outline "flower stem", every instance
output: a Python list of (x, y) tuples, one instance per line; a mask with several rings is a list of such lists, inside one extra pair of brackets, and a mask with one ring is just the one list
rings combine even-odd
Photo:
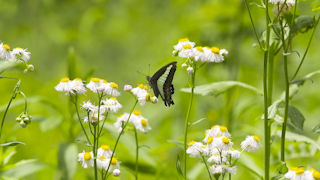
[(186, 154), (187, 146), (187, 134), (189, 123), (189, 121), (192, 105), (194, 93), (195, 75), (197, 70), (196, 68), (196, 64), (194, 64), (194, 73), (192, 73), (191, 91), (191, 95), (190, 99), (189, 106), (186, 118), (185, 124), (185, 128), (184, 145), (184, 171), (185, 175), (184, 173), (184, 178), (187, 179), (187, 152)]
[(270, 43), (269, 45), (270, 35), (269, 17), (268, 8), (268, 0), (265, 0), (265, 11), (266, 35), (265, 47), (264, 58), (264, 66), (263, 77), (264, 97), (264, 126), (265, 146), (265, 155), (264, 159), (265, 163), (265, 179), (268, 180), (269, 178), (270, 155), (270, 128), (268, 118), (268, 88), (267, 75), (269, 75), (268, 72), (268, 57), (269, 49)]
[[(92, 145), (92, 144), (86, 132), (81, 120), (81, 116), (80, 118), (78, 107), (77, 98), (75, 98), (75, 104), (74, 102), (76, 110), (76, 111), (78, 118), (79, 122), (86, 137), (88, 142)], [(89, 118), (88, 116), (88, 120), (89, 122)]]
[(206, 167), (210, 180), (212, 180), (212, 178), (207, 164), (203, 156), (201, 156)]
[(136, 106), (138, 102), (137, 98), (133, 107), (130, 112), (129, 116), (120, 133), (116, 141), (112, 154), (110, 158), (109, 164), (106, 171), (108, 172), (111, 164), (111, 161), (113, 157), (118, 144), (120, 138), (123, 133), (123, 132), (125, 128), (129, 122), (129, 120), (133, 111)]
[(137, 131), (135, 127), (134, 128), (136, 143), (136, 157), (135, 172), (135, 176), (136, 180), (138, 180), (138, 165), (139, 153), (139, 149), (138, 140)]
[(96, 136), (97, 132), (96, 134), (96, 128), (97, 128), (95, 124), (94, 126), (94, 135), (93, 133), (94, 139), (93, 147), (94, 161), (94, 165), (95, 179), (96, 180), (98, 179), (97, 167), (97, 163), (96, 158), (97, 156), (96, 147), (97, 149), (96, 144), (97, 140)]

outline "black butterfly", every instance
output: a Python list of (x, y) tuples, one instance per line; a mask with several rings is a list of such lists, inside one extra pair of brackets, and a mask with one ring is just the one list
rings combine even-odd
[(171, 104), (173, 105), (174, 103), (171, 96), (174, 94), (174, 88), (172, 84), (173, 77), (176, 70), (176, 63), (178, 62), (171, 62), (171, 63), (163, 67), (156, 72), (152, 77), (148, 76), (146, 78), (154, 92), (155, 96), (158, 97), (160, 93), (160, 95), (166, 106), (170, 106)]

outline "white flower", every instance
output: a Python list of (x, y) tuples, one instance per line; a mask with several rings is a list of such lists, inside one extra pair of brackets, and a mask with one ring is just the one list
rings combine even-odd
[(82, 107), (87, 111), (97, 111), (97, 107), (93, 104), (92, 104), (90, 100), (86, 102), (83, 102)]
[(129, 113), (125, 113), (122, 115), (118, 116), (117, 120), (114, 124), (115, 127), (119, 129), (120, 127), (122, 131), (122, 124), (125, 124), (129, 117)]
[(283, 176), (286, 178), (292, 180), (311, 180), (307, 178), (307, 174), (303, 173), (305, 172), (303, 168), (290, 168), (290, 170)]
[(315, 170), (316, 169), (312, 168), (304, 172), (305, 175), (308, 180), (319, 180), (320, 178), (320, 172)]
[(226, 151), (228, 155), (229, 154), (230, 154), (232, 158), (239, 159), (240, 157), (240, 153), (241, 155), (240, 151), (236, 150), (233, 148), (230, 149)]
[[(221, 164), (221, 157), (219, 153), (219, 152), (214, 154), (209, 158), (208, 158), (207, 162), (209, 163), (213, 163), (213, 162), (217, 164)], [(227, 158), (226, 157), (222, 157), (223, 162), (226, 162)]]
[(190, 74), (194, 73), (194, 69), (192, 67), (188, 67), (187, 70), (188, 74)]
[(100, 81), (102, 79), (98, 78), (94, 78), (94, 77), (90, 79), (90, 82), (85, 86), (92, 91), (92, 92), (97, 93), (99, 92), (99, 88), (101, 84)]
[(247, 136), (245, 140), (241, 143), (241, 148), (244, 149), (246, 148), (246, 151), (249, 152), (254, 152), (262, 146), (260, 143), (260, 138), (258, 136), (254, 135), (255, 136)]
[(124, 91), (130, 91), (132, 88), (132, 86), (130, 85), (125, 85), (124, 87)]
[(119, 169), (115, 169), (114, 171), (113, 169), (113, 175), (116, 177), (120, 175), (121, 171)]
[(131, 89), (131, 92), (138, 97), (143, 96), (148, 93), (147, 90), (148, 90), (148, 86), (143, 84), (139, 84), (138, 87)]
[(147, 119), (145, 118), (141, 115), (141, 111), (137, 110), (134, 110), (131, 115), (129, 121), (130, 122), (134, 124), (135, 125), (141, 123), (142, 118), (143, 119)]
[[(98, 112), (97, 110), (95, 111), (90, 111), (89, 114), (89, 119), (88, 121), (88, 117), (87, 115), (84, 119), (84, 122), (88, 122), (89, 121), (91, 123), (97, 123), (98, 121)], [(101, 121), (105, 119), (105, 117), (100, 111), (99, 120), (100, 121)]]
[(187, 150), (186, 151), (187, 154), (190, 154), (191, 157), (195, 157), (200, 156), (202, 152), (203, 152), (201, 147), (204, 145), (200, 142), (198, 142), (191, 140), (193, 141), (188, 142), (188, 146), (189, 146)]
[(185, 44), (187, 45), (184, 45), (182, 49), (179, 53), (179, 55), (178, 53), (179, 57), (184, 58), (191, 58), (195, 56), (195, 53), (191, 45), (189, 44)]
[(229, 138), (231, 138), (231, 134), (228, 132), (227, 127), (223, 126), (215, 126), (214, 131), (214, 135), (219, 136), (220, 135), (225, 136)]
[(134, 121), (137, 123), (134, 123), (136, 129), (140, 130), (141, 132), (145, 133), (149, 132), (147, 131), (152, 129), (151, 128), (148, 123), (148, 120), (146, 119), (142, 119), (139, 121)]
[(224, 55), (227, 55), (228, 53), (228, 51), (224, 49), (221, 49), (221, 50), (217, 47), (213, 47), (209, 50), (204, 52), (206, 59), (210, 62), (214, 62), (219, 63), (223, 61), (224, 61)]
[(1, 43), (0, 46), (0, 59), (4, 59), (9, 61), (13, 61), (13, 57), (11, 53), (10, 52), (10, 46), (7, 44)]
[(79, 153), (78, 156), (78, 160), (81, 164), (83, 168), (85, 168), (92, 167), (94, 163), (93, 154), (92, 152), (87, 152), (83, 151), (83, 153)]
[(190, 42), (188, 38), (182, 38), (184, 39), (179, 39), (179, 43), (178, 44), (173, 46), (176, 51), (180, 51), (184, 48), (182, 47), (186, 45), (191, 45), (189, 46), (194, 47), (195, 43), (194, 42)]
[[(116, 169), (120, 169), (120, 163), (122, 162), (116, 161), (118, 160), (114, 157), (112, 157), (112, 158), (108, 172), (112, 172)], [(107, 161), (110, 162), (110, 158), (108, 158)], [(106, 169), (107, 171), (107, 168)]]
[(223, 173), (227, 172), (231, 174), (234, 174), (235, 176), (237, 169), (237, 168), (238, 167), (234, 166), (231, 167), (227, 165), (223, 165)]
[[(285, 0), (269, 0), (269, 3), (276, 4), (281, 3), (279, 4), (283, 4), (285, 1)], [(286, 2), (287, 5), (294, 5), (295, 4), (295, 0), (286, 0)]]
[[(213, 143), (214, 138), (213, 137), (209, 137), (206, 142), (207, 143), (206, 148), (209, 154), (213, 149), (215, 149), (216, 148), (215, 143)], [(208, 153), (207, 155), (209, 155)]]
[(19, 47), (15, 48), (14, 48), (12, 52), (13, 59), (16, 60), (18, 61), (16, 62), (28, 62), (30, 58), (31, 53), (26, 50), (28, 49), (23, 49)]
[(104, 156), (102, 155), (97, 155), (97, 168), (100, 169), (106, 169), (108, 167), (109, 163), (108, 159)]
[(107, 94), (108, 95), (112, 95), (110, 96), (116, 97), (120, 95), (121, 94), (118, 90), (118, 84), (117, 84), (113, 82), (109, 83), (102, 83), (105, 84), (103, 92)]
[(54, 87), (56, 91), (61, 92), (66, 92), (66, 95), (73, 94), (72, 88), (71, 86), (71, 82), (69, 78), (65, 77), (63, 78), (61, 78), (60, 83), (58, 85)]
[(148, 101), (151, 101), (151, 95), (149, 93), (145, 93), (145, 94), (140, 93), (138, 97), (139, 104), (144, 107)]
[(217, 134), (220, 128), (220, 127), (219, 125), (216, 125), (212, 126), (212, 128), (208, 130), (206, 130), (205, 135), (205, 139), (204, 137), (203, 142), (207, 142), (208, 138), (211, 137), (215, 137), (219, 134)]
[(212, 165), (210, 168), (211, 175), (212, 174), (221, 174), (222, 172), (222, 166), (220, 165)]
[(102, 113), (107, 112), (105, 111), (110, 112), (117, 113), (122, 107), (122, 106), (115, 97), (111, 97), (110, 99), (102, 100), (101, 103), (101, 107), (100, 105)]
[(202, 47), (198, 46), (194, 48), (193, 47), (194, 52), (195, 60), (196, 61), (200, 60), (202, 62), (206, 62), (207, 60), (207, 59), (204, 53), (204, 49)]
[(71, 81), (70, 85), (72, 90), (73, 90), (79, 94), (82, 94), (86, 92), (86, 90), (81, 79), (79, 78), (75, 78), (75, 79)]
[(220, 151), (224, 150), (225, 151), (231, 148), (232, 148), (232, 147), (234, 143), (229, 138), (225, 136), (221, 136), (221, 137), (214, 138), (213, 142), (214, 146), (220, 150)]
[(112, 155), (112, 151), (110, 150), (110, 146), (104, 144), (102, 145), (101, 146), (98, 150), (97, 153), (98, 156), (103, 156), (107, 158), (110, 158)]

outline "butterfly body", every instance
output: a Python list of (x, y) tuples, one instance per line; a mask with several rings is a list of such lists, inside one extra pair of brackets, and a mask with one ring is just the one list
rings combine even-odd
[(176, 63), (178, 62), (172, 62), (158, 70), (152, 77), (148, 76), (146, 77), (150, 85), (153, 90), (156, 97), (160, 96), (164, 102), (166, 106), (169, 106), (174, 104), (173, 100), (172, 99), (172, 94), (174, 94), (174, 88), (172, 82), (174, 74), (176, 70)]

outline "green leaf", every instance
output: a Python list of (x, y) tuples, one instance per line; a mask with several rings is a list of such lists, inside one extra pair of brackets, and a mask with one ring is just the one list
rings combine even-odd
[(2, 144), (0, 144), (0, 146), (5, 146), (3, 147), (8, 146), (15, 146), (19, 144), (27, 145), (25, 143), (17, 141), (13, 141), (15, 142), (10, 142)]
[[(299, 142), (309, 143), (314, 146), (319, 150), (320, 150), (320, 144), (318, 143), (314, 140), (306, 136), (295, 133), (294, 132), (286, 131), (286, 140), (290, 141)], [(282, 133), (280, 129), (278, 132), (277, 130), (277, 135), (281, 137), (281, 133)]]
[(283, 174), (279, 174), (281, 175), (277, 175), (271, 178), (271, 180), (285, 180), (286, 179)]
[(41, 162), (37, 162), (34, 160), (24, 160), (26, 161), (21, 161), (17, 163), (16, 162), (16, 167), (9, 169), (1, 173), (0, 177), (5, 176), (21, 178), (34, 174), (39, 171), (43, 169), (48, 167), (49, 166)]
[(0, 64), (0, 72), (2, 72), (2, 71), (7, 69), (10, 68), (14, 67), (18, 65), (17, 63), (13, 63), (4, 61), (1, 61)]
[(312, 11), (315, 11), (320, 10), (320, 0), (317, 0), (313, 2), (312, 7)]
[[(272, 105), (268, 107), (268, 119), (274, 119), (278, 111), (279, 107), (280, 104), (284, 102), (282, 100), (278, 100), (276, 101), (272, 104)], [(264, 113), (261, 118), (262, 119), (264, 119)]]
[(299, 32), (303, 33), (308, 31), (308, 30), (313, 28), (314, 26), (314, 18), (308, 16), (302, 15), (300, 16), (299, 16), (295, 19), (294, 24), (292, 28), (292, 34), (299, 33)]
[(176, 169), (178, 173), (180, 176), (181, 177), (183, 177), (182, 168), (181, 167), (180, 158), (178, 154), (177, 156), (176, 165)]
[(207, 119), (205, 118), (203, 118), (193, 123), (189, 124), (189, 126), (192, 126), (196, 124), (201, 122), (202, 121)]
[(166, 141), (174, 144), (178, 147), (182, 148), (183, 150), (184, 142), (183, 141), (175, 140), (168, 140)]
[(60, 125), (63, 119), (63, 116), (57, 115), (58, 116), (53, 116), (48, 118), (43, 121), (40, 122), (40, 128), (42, 132), (44, 132), (54, 129)]
[(85, 145), (89, 147), (92, 146), (90, 143), (84, 140), (78, 140), (76, 141), (80, 141), (84, 143)]
[[(235, 86), (237, 86), (245, 88), (253, 91), (261, 95), (263, 95), (263, 92), (260, 90), (254, 87), (244, 83), (236, 81), (220, 81), (222, 82), (217, 82), (209, 84), (197, 86), (195, 87), (194, 92), (196, 94), (200, 94), (204, 96), (209, 95), (217, 96)], [(181, 91), (189, 93), (191, 93), (191, 88), (182, 88)]]
[(64, 157), (64, 161), (66, 169), (67, 179), (72, 180), (77, 169), (78, 164), (77, 162), (77, 158), (78, 150), (76, 144), (72, 143), (73, 144), (69, 144), (65, 151)]
[(293, 51), (291, 52), (283, 53), (283, 56), (288, 56), (294, 53), (295, 53), (299, 56), (297, 57), (300, 57), (300, 55), (298, 51)]
[(285, 162), (282, 161), (277, 165), (276, 169), (279, 173), (280, 174), (284, 174), (288, 172), (288, 169)]
[[(288, 120), (287, 124), (289, 129), (295, 132), (302, 132), (303, 130), (303, 126), (305, 119), (304, 117), (299, 110), (294, 107), (289, 105), (288, 110)], [(279, 114), (282, 118), (284, 117), (285, 105), (283, 104), (282, 103), (279, 107), (278, 112), (279, 110)]]
[(320, 124), (319, 124), (312, 129), (312, 133), (316, 133), (320, 134)]

